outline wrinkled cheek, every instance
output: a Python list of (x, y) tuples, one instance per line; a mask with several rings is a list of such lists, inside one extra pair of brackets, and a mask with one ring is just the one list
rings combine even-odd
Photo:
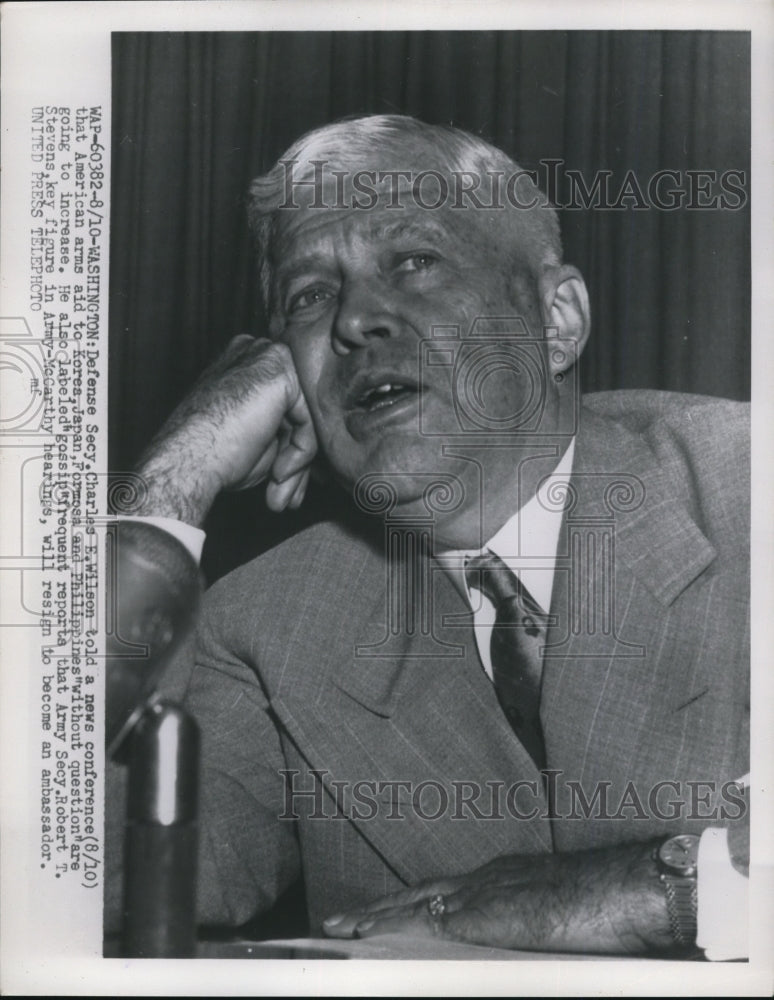
[(518, 429), (522, 419), (541, 410), (545, 403), (545, 362), (539, 347), (527, 339), (522, 342), (505, 338), (493, 341), (486, 338), (479, 342), (473, 339), (463, 342), (455, 357), (450, 388), (450, 395), (459, 431), (471, 430), (499, 432)]
[(464, 403), (466, 409), (480, 413), (484, 419), (488, 413), (495, 420), (515, 413), (520, 407), (521, 401), (532, 397), (539, 389), (538, 379), (530, 366), (507, 359), (501, 359), (482, 372), (479, 378), (467, 380), (458, 387), (458, 391), (465, 394), (465, 398), (459, 402)]
[(354, 445), (351, 441), (342, 440), (342, 434), (333, 432), (325, 427), (319, 437), (320, 449), (337, 470), (345, 467), (348, 459), (350, 460), (354, 457), (353, 453)]
[(318, 398), (325, 379), (326, 356), (329, 350), (328, 340), (324, 331), (311, 329), (290, 333), (284, 338), (290, 351), (303, 392), (310, 403)]

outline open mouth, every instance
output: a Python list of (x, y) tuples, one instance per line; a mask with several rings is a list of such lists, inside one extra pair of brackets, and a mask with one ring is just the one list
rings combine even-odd
[(354, 408), (364, 412), (372, 412), (392, 406), (401, 401), (415, 395), (417, 391), (417, 386), (408, 383), (394, 380), (385, 382), (367, 389), (354, 400)]

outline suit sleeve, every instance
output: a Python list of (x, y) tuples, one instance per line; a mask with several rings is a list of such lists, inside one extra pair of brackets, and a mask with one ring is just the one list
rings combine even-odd
[(201, 732), (202, 750), (198, 908), (202, 923), (237, 925), (269, 907), (299, 874), (300, 866), (295, 824), (291, 819), (282, 819), (285, 791), (281, 773), (285, 765), (279, 733), (272, 719), (267, 697), (246, 654), (232, 650), (224, 639), (229, 634), (228, 607), (206, 606), (199, 631), (196, 663), (186, 690), (184, 704), (197, 721)]
[[(199, 857), (197, 918), (200, 924), (237, 926), (271, 906), (277, 898), (298, 876), (300, 865), (294, 821), (279, 819), (284, 809), (284, 787), (281, 776), (284, 760), (279, 734), (272, 721), (267, 699), (247, 656), (233, 649), (227, 607), (206, 600), (197, 635), (183, 646), (163, 678), (161, 695), (183, 703), (196, 720), (201, 733), (201, 762), (199, 820)], [(126, 795), (126, 768), (108, 761), (106, 796), (106, 870), (104, 923), (106, 931), (116, 931), (120, 927), (123, 887), (123, 829)]]

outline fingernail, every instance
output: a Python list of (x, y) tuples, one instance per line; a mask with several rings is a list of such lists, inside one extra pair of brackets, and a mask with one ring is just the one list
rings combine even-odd
[(361, 936), (369, 931), (375, 924), (375, 919), (370, 919), (372, 920), (365, 921), (358, 924), (356, 928), (356, 932), (358, 936)]
[(333, 926), (341, 922), (344, 918), (344, 914), (337, 914), (324, 919), (323, 923), (328, 926)]

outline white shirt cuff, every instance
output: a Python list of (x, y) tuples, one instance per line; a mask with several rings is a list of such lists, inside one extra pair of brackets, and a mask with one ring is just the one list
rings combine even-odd
[(200, 529), (186, 523), (173, 518), (154, 516), (121, 515), (119, 520), (133, 520), (148, 523), (156, 526), (172, 535), (182, 543), (192, 556), (198, 565), (200, 561), (206, 533)]
[(698, 912), (697, 917), (697, 945), (704, 950), (706, 959), (718, 961), (746, 958), (749, 952), (748, 933), (748, 895), (749, 881), (732, 866), (728, 844), (726, 828), (708, 828), (702, 833), (699, 844), (697, 867)]

